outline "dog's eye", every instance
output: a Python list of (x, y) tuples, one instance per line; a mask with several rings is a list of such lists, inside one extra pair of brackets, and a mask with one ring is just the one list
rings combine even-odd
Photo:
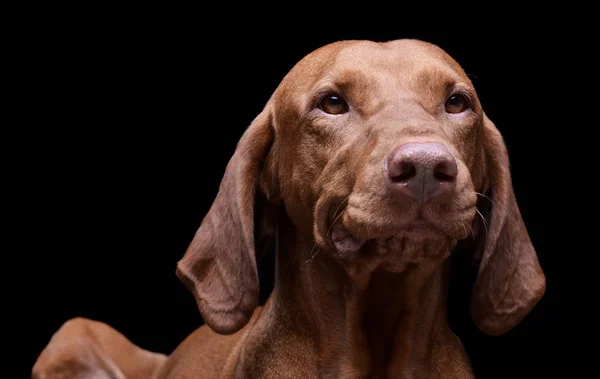
[(320, 107), (326, 113), (335, 115), (344, 113), (348, 111), (348, 106), (344, 99), (340, 96), (336, 94), (328, 94), (321, 100)]
[(445, 109), (447, 113), (456, 114), (461, 113), (465, 111), (470, 108), (470, 102), (466, 95), (460, 94), (452, 94), (446, 101), (445, 105)]

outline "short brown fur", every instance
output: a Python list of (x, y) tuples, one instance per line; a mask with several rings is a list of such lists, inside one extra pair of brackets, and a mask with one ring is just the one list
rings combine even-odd
[[(459, 239), (474, 239), (481, 262), (472, 300), (472, 316), (478, 328), (490, 335), (503, 334), (519, 323), (535, 305), (545, 291), (545, 278), (521, 216), (512, 187), (507, 152), (501, 134), (485, 114), (470, 80), (453, 59), (435, 45), (414, 40), (384, 42), (346, 41), (325, 46), (308, 55), (287, 74), (262, 111), (241, 138), (225, 172), (217, 197), (176, 270), (179, 277), (194, 295), (206, 324), (191, 335), (168, 357), (140, 350), (107, 325), (84, 319), (71, 320), (56, 333), (33, 367), (34, 379), (62, 378), (69, 369), (69, 377), (144, 378), (473, 378), (469, 361), (458, 338), (449, 329), (446, 317), (447, 256)], [(449, 202), (430, 201), (420, 205), (408, 198), (392, 194), (382, 172), (382, 163), (395, 147), (407, 143), (442, 143), (452, 156), (458, 167), (454, 192)], [(273, 237), (277, 242), (277, 258), (274, 290), (264, 307), (258, 307), (257, 260)], [(349, 104), (348, 113), (330, 116), (318, 107), (322, 94), (337, 93)], [(457, 89), (471, 97), (471, 108), (457, 116), (444, 111), (446, 99)], [(332, 228), (341, 228), (354, 239), (366, 242), (352, 254), (338, 249), (332, 239)], [(428, 221), (428, 230), (415, 231), (412, 226), (417, 217)]]

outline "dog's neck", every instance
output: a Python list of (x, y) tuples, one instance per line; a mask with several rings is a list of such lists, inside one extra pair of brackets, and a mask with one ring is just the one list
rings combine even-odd
[[(278, 229), (288, 234), (278, 236), (278, 243), (277, 268), (274, 291), (265, 309), (270, 325), (279, 329), (286, 328), (287, 333), (309, 342), (313, 351), (305, 356), (316, 357), (312, 363), (322, 378), (344, 377), (361, 378), (391, 377), (412, 378), (412, 372), (432, 372), (433, 355), (439, 355), (436, 349), (447, 349), (449, 342), (460, 359), (465, 358), (459, 342), (449, 330), (446, 320), (445, 299), (445, 277), (443, 259), (409, 266), (402, 273), (393, 273), (380, 270), (358, 276), (352, 276), (336, 259), (325, 253), (315, 254), (313, 241), (305, 238), (293, 227)], [(449, 246), (442, 244), (439, 249), (447, 249), (439, 256), (446, 256)]]

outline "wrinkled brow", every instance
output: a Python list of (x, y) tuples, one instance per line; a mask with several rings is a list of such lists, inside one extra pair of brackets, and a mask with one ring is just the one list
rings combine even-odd
[(454, 88), (458, 86), (471, 94), (472, 90), (472, 86), (469, 80), (463, 80), (462, 76), (450, 69), (437, 67), (428, 67), (420, 70), (414, 77), (411, 84), (413, 91), (416, 91), (439, 95), (441, 94), (448, 95)]
[(381, 88), (376, 78), (369, 74), (357, 69), (346, 69), (339, 72), (334, 72), (328, 75), (315, 86), (315, 90), (313, 96), (313, 100), (316, 101), (328, 93), (333, 92), (337, 93), (341, 96), (355, 109), (360, 113), (369, 112), (378, 106), (381, 92)]

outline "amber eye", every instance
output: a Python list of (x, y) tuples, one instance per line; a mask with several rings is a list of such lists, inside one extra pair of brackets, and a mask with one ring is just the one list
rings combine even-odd
[(348, 111), (348, 106), (344, 99), (340, 96), (336, 94), (328, 94), (321, 100), (320, 107), (326, 113), (335, 115), (344, 113)]
[(449, 97), (446, 101), (445, 105), (445, 109), (447, 113), (456, 114), (461, 113), (465, 111), (470, 108), (470, 102), (466, 95), (460, 94), (454, 94)]

